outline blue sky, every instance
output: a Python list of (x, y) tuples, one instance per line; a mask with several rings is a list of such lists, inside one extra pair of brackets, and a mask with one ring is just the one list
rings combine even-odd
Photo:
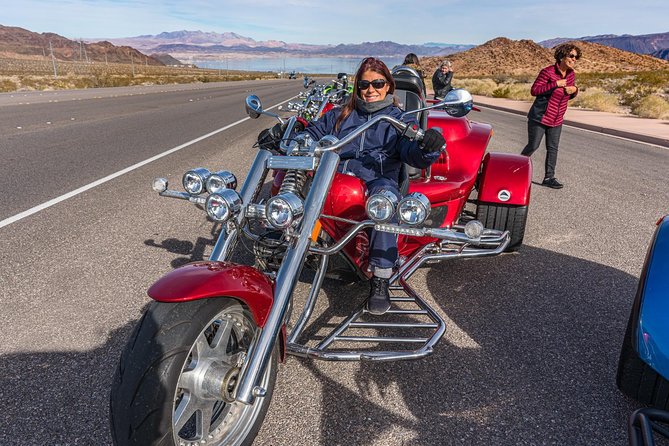
[(233, 0), (217, 1), (195, 0), (0, 0), (0, 25), (17, 26), (38, 32), (54, 32), (69, 38), (114, 38), (181, 30), (194, 30), (237, 33), (258, 40), (281, 40), (292, 43), (331, 44), (386, 40), (408, 44), (418, 44), (428, 42), (480, 44), (497, 36), (538, 41), (556, 37), (578, 37), (603, 34), (642, 34), (669, 32), (669, 0), (626, 1), (616, 0), (572, 0), (550, 1), (528, 0), (425, 0), (421, 1), (333, 0)]

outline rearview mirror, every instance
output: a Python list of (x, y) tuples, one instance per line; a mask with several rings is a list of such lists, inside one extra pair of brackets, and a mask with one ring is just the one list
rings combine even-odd
[(246, 98), (245, 103), (246, 113), (253, 119), (257, 119), (261, 115), (262, 111), (262, 105), (260, 100), (258, 96), (254, 95), (251, 95)]
[(473, 109), (473, 98), (469, 92), (463, 89), (453, 89), (447, 93), (443, 100), (439, 102), (439, 107), (451, 116), (456, 117), (462, 117), (468, 114)]
[(276, 114), (266, 111), (264, 111), (260, 100), (258, 96), (254, 95), (248, 95), (245, 100), (245, 106), (246, 112), (251, 119), (256, 119), (262, 114), (270, 116), (276, 118), (279, 122), (283, 124), (284, 120)]

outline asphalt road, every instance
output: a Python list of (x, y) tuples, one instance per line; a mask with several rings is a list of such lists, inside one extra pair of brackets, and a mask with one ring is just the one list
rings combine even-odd
[[(447, 333), (431, 357), (415, 362), (375, 364), (317, 362), (289, 357), (279, 372), (278, 383), (266, 422), (255, 445), (311, 445), (578, 444), (625, 445), (627, 416), (638, 405), (619, 394), (614, 383), (618, 352), (647, 245), (658, 217), (669, 211), (666, 177), (668, 150), (565, 127), (560, 147), (557, 177), (567, 185), (560, 191), (533, 186), (525, 243), (518, 253), (489, 258), (444, 263), (417, 271), (410, 283), (436, 306), (448, 322)], [(259, 130), (274, 123), (267, 119), (247, 120), (22, 219), (0, 228), (0, 401), (0, 445), (110, 445), (107, 407), (110, 384), (123, 344), (149, 301), (145, 291), (159, 276), (188, 261), (207, 257), (213, 244), (212, 227), (201, 210), (185, 202), (159, 198), (149, 187), (154, 176), (165, 176), (176, 185), (187, 168), (201, 166), (231, 169), (241, 180), (254, 153), (251, 146)], [(0, 96), (0, 221), (245, 118), (242, 97), (255, 91), (268, 107), (288, 99), (302, 88), (299, 81), (260, 81), (253, 83), (141, 89), (76, 92), (55, 103), (50, 95)], [(469, 117), (493, 124), (495, 131), (489, 150), (519, 153), (527, 138), (523, 117), (486, 109)], [(326, 321), (365, 299), (366, 285), (343, 287), (329, 282), (316, 310), (315, 320)], [(534, 157), (536, 182), (543, 178), (543, 149)]]

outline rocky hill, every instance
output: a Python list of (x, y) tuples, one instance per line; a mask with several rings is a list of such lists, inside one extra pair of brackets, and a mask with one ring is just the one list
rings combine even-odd
[(0, 56), (26, 58), (32, 59), (50, 57), (52, 51), (55, 59), (65, 61), (91, 61), (115, 63), (133, 63), (163, 66), (163, 63), (144, 54), (133, 48), (126, 46), (116, 46), (107, 41), (92, 43), (87, 43), (71, 40), (54, 33), (35, 33), (19, 27), (12, 27), (0, 25)]
[[(515, 41), (503, 37), (499, 37), (469, 50), (453, 54), (447, 57), (452, 63), (456, 76), (477, 76), (520, 75), (535, 76), (541, 68), (554, 63), (553, 50), (544, 47), (530, 40), (521, 40)], [(650, 56), (638, 54), (584, 41), (574, 41), (582, 50), (583, 56), (577, 63), (577, 72), (629, 72), (642, 71), (669, 70), (669, 61), (661, 60)], [(421, 59), (421, 64), (425, 69), (426, 73), (433, 73), (444, 57), (426, 57)]]

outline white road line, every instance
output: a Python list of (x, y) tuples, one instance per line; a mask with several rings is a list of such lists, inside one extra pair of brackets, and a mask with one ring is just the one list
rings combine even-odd
[[(592, 133), (605, 136), (619, 139), (636, 143), (650, 146), (666, 150), (669, 150), (669, 148), (656, 144), (648, 142), (633, 139), (621, 136), (611, 134), (588, 129), (567, 124), (563, 125), (570, 128)], [(518, 113), (511, 112), (493, 107), (489, 107), (482, 104), (475, 104), (475, 106), (502, 113), (518, 116), (525, 116)]]
[[(251, 118), (247, 117), (216, 130), (173, 148), (107, 176), (60, 196), (18, 214), (0, 221), (0, 228), (4, 227), (59, 203), (82, 193), (143, 166), (182, 149), (226, 130), (244, 122)], [(279, 106), (295, 98), (296, 96), (289, 98), (264, 110), (270, 110)]]

